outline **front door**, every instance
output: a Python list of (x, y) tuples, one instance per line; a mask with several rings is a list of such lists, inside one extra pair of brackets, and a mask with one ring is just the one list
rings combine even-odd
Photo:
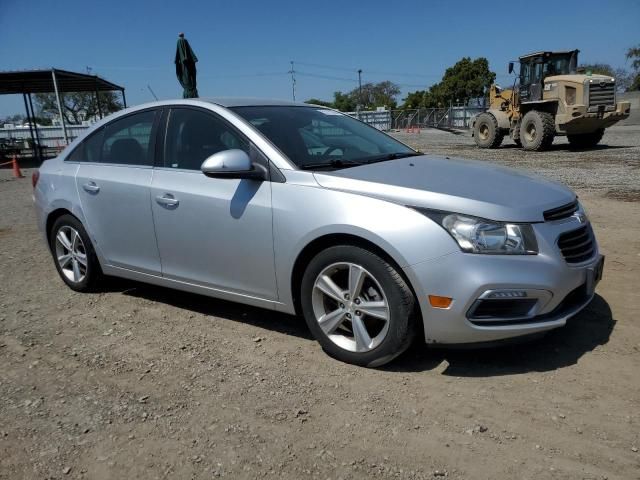
[(271, 187), (269, 182), (243, 179), (217, 179), (206, 177), (200, 170), (201, 164), (208, 156), (226, 149), (238, 148), (249, 152), (250, 142), (225, 120), (204, 109), (183, 107), (172, 109), (169, 114), (161, 165), (157, 166), (154, 172), (151, 191), (152, 207), (158, 245), (161, 259), (163, 277), (208, 287), (234, 294), (273, 300), (277, 299), (274, 263), (271, 202)]
[(102, 254), (109, 265), (154, 274), (160, 274), (160, 258), (156, 242), (151, 209), (150, 194), (154, 154), (153, 127), (159, 113), (154, 110), (148, 110), (117, 119), (96, 132), (79, 146), (78, 154), (74, 151), (73, 156), (81, 162), (76, 175), (77, 189), (89, 232), (96, 247)]

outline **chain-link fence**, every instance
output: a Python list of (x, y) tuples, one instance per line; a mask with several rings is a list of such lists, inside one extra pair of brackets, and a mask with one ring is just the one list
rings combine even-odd
[(485, 111), (485, 107), (452, 106), (447, 108), (427, 108), (404, 110), (395, 110), (391, 111), (392, 123), (392, 129), (398, 130), (430, 127), (435, 128), (443, 128), (466, 129), (470, 127), (472, 117), (477, 114)]

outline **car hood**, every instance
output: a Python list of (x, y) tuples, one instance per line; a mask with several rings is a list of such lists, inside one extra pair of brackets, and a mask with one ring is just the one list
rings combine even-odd
[(522, 222), (544, 222), (543, 211), (575, 201), (576, 195), (563, 185), (507, 168), (482, 162), (427, 155), (413, 157), (376, 163), (329, 172), (318, 172), (314, 173), (317, 182), (325, 188), (366, 195), (406, 205), (466, 214), (499, 221)]

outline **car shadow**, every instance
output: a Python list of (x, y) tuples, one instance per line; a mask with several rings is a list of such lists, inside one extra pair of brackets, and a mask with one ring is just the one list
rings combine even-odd
[[(581, 357), (608, 342), (615, 324), (610, 306), (603, 297), (596, 295), (590, 305), (560, 328), (551, 331), (539, 339), (484, 348), (435, 348), (425, 345), (419, 338), (409, 350), (389, 364), (379, 368), (388, 372), (420, 372), (434, 370), (444, 363), (448, 364), (441, 373), (448, 376), (465, 377), (489, 377), (536, 372), (546, 372), (576, 364)], [(185, 310), (245, 324), (308, 340), (313, 338), (303, 318), (270, 310), (195, 294), (133, 281), (109, 278), (103, 291), (119, 291), (125, 295), (173, 306)]]
[(403, 372), (416, 372), (435, 369), (445, 361), (447, 365), (442, 372), (443, 375), (462, 377), (488, 377), (536, 372), (546, 372), (576, 364), (581, 357), (608, 342), (615, 324), (610, 307), (603, 297), (596, 295), (591, 304), (577, 315), (568, 321), (564, 327), (550, 331), (545, 336), (531, 341), (488, 348), (467, 349), (441, 348), (430, 348), (423, 344), (416, 343), (411, 349), (385, 368), (385, 370)]
[(302, 318), (263, 308), (254, 307), (234, 302), (217, 299), (202, 295), (133, 281), (110, 278), (106, 283), (104, 291), (119, 291), (125, 295), (144, 299), (201, 314), (218, 317), (223, 321), (229, 320), (254, 326), (259, 328), (297, 337), (309, 340), (314, 340), (305, 322)]

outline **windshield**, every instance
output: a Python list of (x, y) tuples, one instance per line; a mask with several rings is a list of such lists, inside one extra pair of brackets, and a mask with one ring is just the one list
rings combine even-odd
[(282, 151), (294, 164), (303, 169), (333, 169), (346, 168), (376, 161), (390, 160), (417, 154), (414, 150), (383, 133), (349, 116), (331, 110), (318, 107), (290, 106), (253, 106), (249, 107), (231, 107), (233, 111), (248, 121)]
[(564, 55), (553, 55), (545, 60), (544, 75), (545, 77), (554, 75), (571, 74), (571, 55)]

